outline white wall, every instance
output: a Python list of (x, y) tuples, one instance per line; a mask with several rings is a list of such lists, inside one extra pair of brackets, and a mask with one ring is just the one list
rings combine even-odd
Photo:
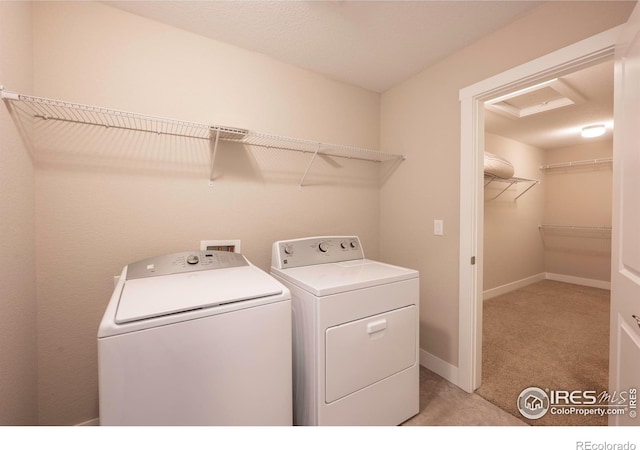
[[(29, 129), (24, 130), (24, 141), (5, 104), (0, 104), (0, 268), (0, 369), (0, 425), (32, 425), (37, 423), (37, 348), (36, 344), (37, 310), (35, 283), (34, 209), (34, 172), (29, 150), (24, 144), (29, 141)], [(32, 9), (30, 3), (14, 2), (0, 2), (0, 82), (6, 87), (30, 93), (32, 89)]]
[[(305, 188), (296, 188), (310, 155), (226, 145), (219, 150), (214, 188), (207, 187), (209, 147), (201, 142), (136, 135), (124, 131), (49, 122), (39, 122), (36, 182), (36, 235), (38, 266), (40, 380), (39, 385), (40, 424), (76, 424), (98, 416), (96, 330), (112, 289), (112, 279), (125, 264), (146, 257), (198, 247), (200, 239), (241, 239), (243, 253), (259, 267), (269, 270), (271, 245), (275, 240), (309, 235), (360, 234), (367, 256), (378, 257), (379, 223), (378, 165), (369, 162), (319, 159), (312, 169)], [(101, 4), (81, 2), (57, 3), (40, 2), (34, 5), (34, 66), (36, 95), (191, 121), (249, 128), (256, 131), (378, 149), (379, 125), (379, 94), (342, 84), (271, 59), (182, 31)]]
[[(459, 90), (501, 72), (625, 22), (633, 6), (634, 2), (548, 2), (505, 27), (450, 56), (383, 94), (381, 102), (381, 148), (397, 148), (409, 155), (407, 161), (383, 186), (381, 192), (380, 253), (384, 260), (418, 269), (421, 277), (421, 348), (454, 367), (458, 365), (458, 316), (460, 117)], [(433, 219), (444, 219), (444, 236), (433, 236)]]
[(541, 183), (533, 187), (516, 200), (514, 198), (531, 185), (523, 183), (517, 184), (496, 198), (495, 198), (507, 185), (497, 182), (493, 182), (484, 188), (484, 243), (483, 290), (488, 290), (543, 273), (545, 265), (545, 258), (543, 242), (538, 227), (544, 220), (544, 211), (546, 182), (539, 168), (545, 162), (545, 151), (499, 135), (485, 133), (485, 150), (507, 159), (513, 164), (517, 177), (541, 180)]
[[(33, 30), (29, 3), (0, 2), (1, 81), (11, 90), (29, 92), (38, 95), (187, 120), (243, 127), (276, 134), (376, 148), (410, 154), (379, 192), (377, 167), (368, 163), (320, 160), (313, 168), (308, 187), (299, 192), (296, 185), (309, 157), (276, 151), (254, 151), (227, 145), (220, 150), (215, 188), (207, 188), (208, 148), (200, 143), (45, 122), (36, 124), (35, 231), (34, 226), (34, 175), (28, 155), (6, 113), (0, 116), (2, 148), (1, 180), (12, 188), (0, 198), (3, 256), (0, 363), (2, 423), (34, 423), (37, 408), (41, 424), (71, 424), (97, 417), (97, 388), (96, 329), (113, 285), (111, 279), (128, 262), (156, 254), (194, 248), (200, 239), (241, 238), (245, 255), (267, 270), (272, 240), (314, 234), (360, 234), (368, 255), (421, 270), (421, 347), (453, 365), (457, 364), (457, 317), (459, 118), (458, 89), (625, 21), (633, 3), (576, 2), (547, 4), (382, 95), (351, 87), (261, 56), (112, 9), (108, 5), (82, 2), (33, 3)], [(433, 237), (432, 219), (445, 219), (445, 236)], [(34, 290), (34, 235), (37, 254), (37, 312)], [(36, 314), (38, 322), (36, 357)]]
[(484, 291), (519, 281), (543, 273), (562, 275), (606, 282), (610, 281), (611, 253), (611, 232), (558, 229), (539, 230), (539, 224), (570, 226), (611, 227), (612, 175), (611, 164), (577, 166), (540, 171), (538, 167), (549, 164), (607, 158), (612, 157), (612, 141), (589, 142), (575, 146), (556, 149), (542, 150), (501, 136), (485, 133), (485, 149), (506, 158), (514, 164), (516, 176), (539, 179), (541, 183), (514, 202), (513, 198), (521, 192), (524, 186), (514, 187), (496, 199), (490, 199), (501, 190), (499, 182), (485, 187), (484, 266)]
[[(546, 170), (545, 211), (544, 222), (548, 224), (605, 227), (611, 227), (612, 211), (612, 164), (594, 165)], [(550, 230), (544, 232), (545, 256), (545, 271), (552, 273), (609, 282), (611, 274), (611, 233), (596, 231)], [(550, 164), (594, 159), (611, 158), (613, 144), (611, 140), (587, 143), (582, 145), (546, 151), (546, 164)]]

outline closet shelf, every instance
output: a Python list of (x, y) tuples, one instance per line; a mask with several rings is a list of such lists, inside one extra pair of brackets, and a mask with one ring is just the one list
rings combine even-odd
[(612, 227), (602, 226), (584, 226), (566, 225), (540, 224), (538, 229), (545, 230), (564, 230), (579, 231), (598, 232), (602, 232), (609, 233), (612, 231)]
[(516, 177), (509, 178), (507, 179), (484, 173), (485, 182), (484, 186), (485, 188), (490, 184), (495, 181), (496, 182), (507, 183), (507, 185), (502, 191), (491, 199), (495, 199), (499, 197), (511, 187), (515, 184), (520, 183), (529, 183), (530, 185), (526, 187), (527, 188), (514, 198), (514, 201), (518, 199), (536, 185), (540, 183), (540, 180), (524, 178)]
[(395, 160), (399, 161), (407, 159), (405, 155), (390, 153), (350, 146), (324, 143), (315, 141), (272, 135), (238, 128), (204, 124), (123, 111), (9, 92), (0, 86), (0, 97), (7, 103), (14, 102), (25, 106), (20, 110), (26, 110), (32, 117), (42, 120), (52, 120), (159, 134), (207, 140), (211, 142), (211, 167), (209, 185), (213, 184), (213, 171), (216, 153), (219, 141), (228, 141), (240, 143), (245, 145), (299, 152), (313, 154), (299, 185), (301, 188), (317, 155), (324, 155), (341, 158), (378, 162)]
[(608, 158), (593, 159), (587, 160), (573, 161), (562, 163), (557, 163), (540, 166), (539, 169), (542, 171), (556, 169), (561, 168), (580, 167), (584, 166), (599, 165), (610, 164), (613, 162), (613, 158), (610, 157)]

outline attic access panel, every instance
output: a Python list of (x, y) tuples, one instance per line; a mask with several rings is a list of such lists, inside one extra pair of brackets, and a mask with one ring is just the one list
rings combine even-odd
[(566, 82), (556, 78), (497, 98), (486, 102), (485, 107), (490, 110), (512, 119), (525, 117), (563, 107), (582, 103), (587, 100)]

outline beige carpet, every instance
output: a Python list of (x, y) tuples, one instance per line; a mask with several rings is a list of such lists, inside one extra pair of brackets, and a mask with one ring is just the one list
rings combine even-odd
[(422, 366), (420, 366), (420, 410), (418, 414), (401, 425), (407, 426), (526, 426), (525, 423), (474, 393), (468, 393)]
[(571, 415), (553, 415), (548, 413), (540, 419), (530, 420), (523, 417), (517, 409), (517, 398), (524, 388), (534, 386), (546, 390), (593, 390), (600, 392), (608, 390), (609, 306), (610, 291), (546, 280), (484, 302), (483, 325), (483, 351), (482, 384), (476, 393), (513, 415), (532, 425), (607, 425), (607, 417)]

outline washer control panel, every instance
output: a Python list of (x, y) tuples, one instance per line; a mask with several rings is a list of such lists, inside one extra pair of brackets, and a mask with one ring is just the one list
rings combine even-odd
[(327, 236), (325, 237), (313, 237), (274, 242), (272, 250), (272, 266), (278, 268), (288, 268), (361, 259), (364, 259), (364, 254), (358, 236)]
[(234, 267), (249, 266), (248, 262), (241, 254), (222, 251), (199, 251), (194, 251), (177, 253), (154, 257), (129, 264), (127, 270), (127, 280), (149, 277), (207, 270), (220, 269)]

